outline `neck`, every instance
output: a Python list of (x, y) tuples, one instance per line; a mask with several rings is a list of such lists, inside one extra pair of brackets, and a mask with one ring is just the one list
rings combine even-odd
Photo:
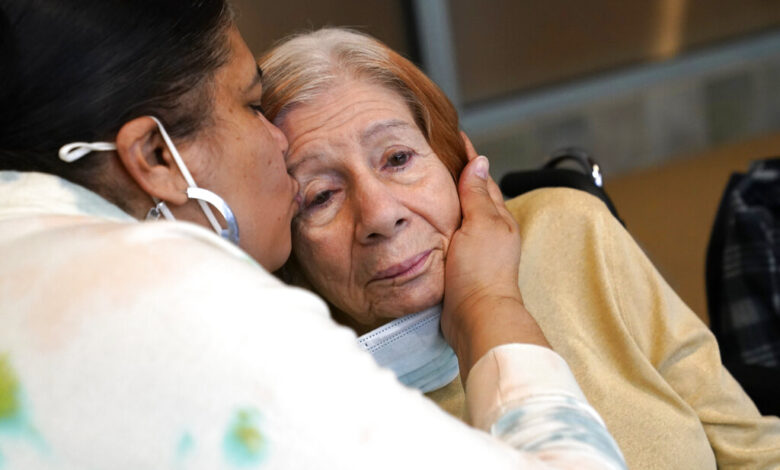
[(147, 211), (154, 204), (151, 199), (131, 176), (117, 158), (109, 158), (102, 162), (102, 166), (99, 172), (89, 180), (92, 184), (87, 187), (119, 207), (138, 220), (144, 220)]

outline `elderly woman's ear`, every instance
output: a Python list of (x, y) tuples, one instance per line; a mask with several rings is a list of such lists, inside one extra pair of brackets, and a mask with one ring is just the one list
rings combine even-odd
[(187, 202), (186, 190), (187, 184), (176, 165), (171, 153), (165, 144), (155, 121), (151, 117), (145, 116), (130, 120), (122, 126), (116, 137), (117, 153), (122, 164), (129, 175), (146, 194), (157, 199), (179, 205)]

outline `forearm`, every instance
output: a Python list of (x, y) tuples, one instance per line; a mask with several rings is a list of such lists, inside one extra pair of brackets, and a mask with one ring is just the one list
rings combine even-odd
[(597, 413), (586, 401), (567, 365), (560, 356), (546, 348), (530, 345), (508, 344), (492, 349), (476, 363), (467, 382), (467, 403), (474, 426), (489, 432), (497, 438), (555, 468), (625, 468), (625, 463), (617, 445)]
[(484, 296), (463, 306), (462, 310), (470, 310), (467, 314), (461, 312), (450, 316), (453, 325), (450, 329), (453, 333), (449, 340), (458, 357), (462, 380), (466, 381), (472, 367), (493, 348), (505, 344), (530, 344), (550, 348), (549, 344), (535, 321), (524, 306), (518, 290), (516, 296)]

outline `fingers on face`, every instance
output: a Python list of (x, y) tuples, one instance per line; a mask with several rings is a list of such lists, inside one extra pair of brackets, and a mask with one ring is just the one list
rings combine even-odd
[(492, 177), (488, 176), (487, 182), (487, 186), (488, 192), (492, 200), (496, 206), (504, 207), (503, 196), (498, 186), (492, 178)]
[(499, 187), (491, 177), (488, 177), (488, 191), (499, 215), (512, 226), (516, 226), (516, 222), (506, 206), (501, 192)]
[(476, 163), (473, 159), (465, 167), (460, 179), (458, 187), (463, 214), (465, 218), (476, 216), (480, 214), (489, 214), (495, 212), (495, 204), (490, 193), (488, 186), (489, 179), (487, 180), (480, 178), (476, 173)]
[[(488, 174), (487, 183), (487, 191), (497, 212), (505, 219), (510, 218), (514, 223), (514, 220), (509, 213), (504, 204), (502, 193), (493, 179)], [(465, 132), (460, 131), (460, 134), (463, 141), (468, 159), (471, 164), (474, 160), (479, 156), (474, 147), (473, 144)]]
[(469, 161), (474, 160), (478, 155), (472, 143), (464, 131), (460, 131), (460, 134), (465, 146), (466, 154)]
[(493, 179), (488, 175), (486, 179), (482, 179), (471, 173), (475, 173), (475, 162), (471, 161), (467, 166), (461, 179), (459, 187), (464, 218), (468, 218), (484, 216), (490, 219), (499, 219), (513, 231), (516, 226), (514, 219), (506, 208), (500, 189)]

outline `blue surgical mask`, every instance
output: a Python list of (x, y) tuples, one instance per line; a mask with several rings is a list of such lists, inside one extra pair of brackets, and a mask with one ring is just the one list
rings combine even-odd
[(436, 306), (424, 311), (397, 319), (358, 338), (359, 345), (371, 354), (379, 365), (393, 371), (401, 383), (425, 393), (439, 389), (449, 384), (457, 377), (459, 370), (457, 357), (442, 335), (440, 327), (441, 306)]

